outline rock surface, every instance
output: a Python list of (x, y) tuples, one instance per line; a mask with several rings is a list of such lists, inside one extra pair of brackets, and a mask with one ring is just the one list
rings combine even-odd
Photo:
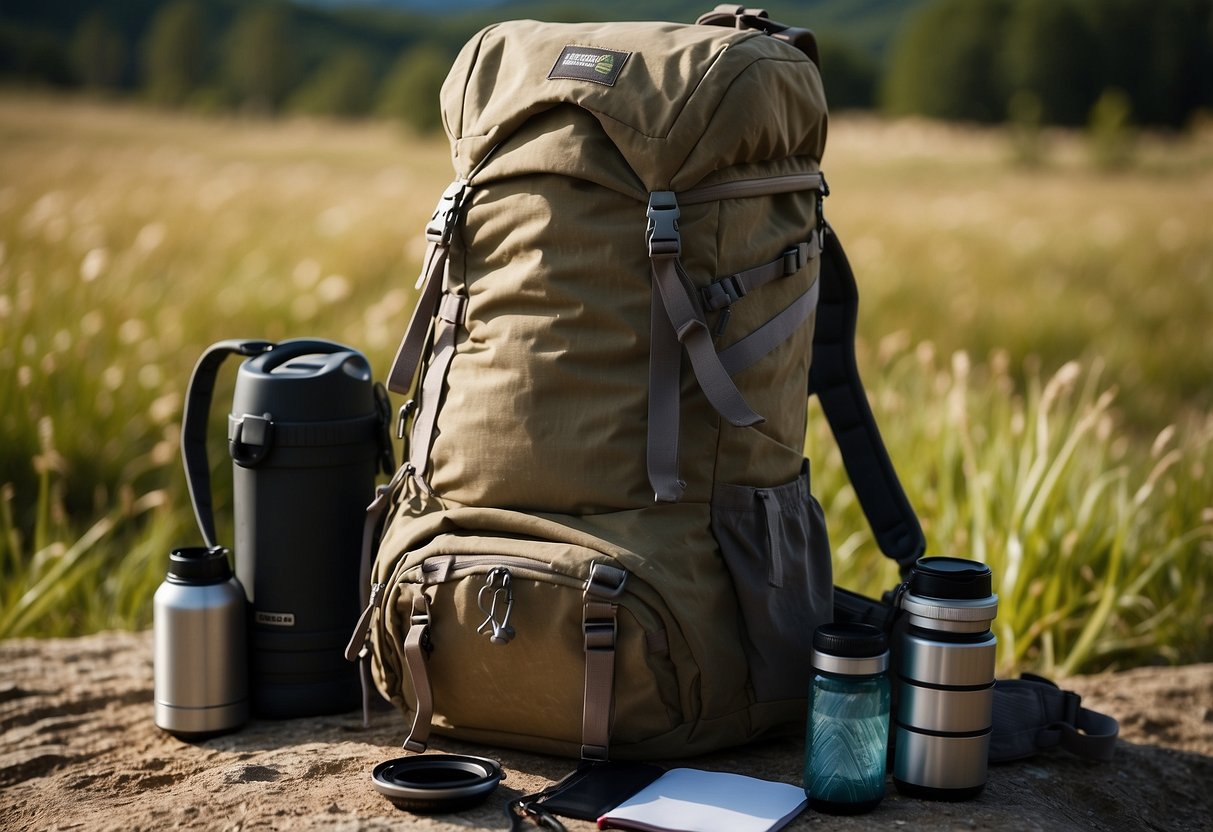
[[(420, 816), (397, 809), (371, 788), (370, 771), (380, 761), (400, 755), (405, 723), (397, 712), (376, 711), (369, 731), (362, 728), (360, 714), (285, 721), (253, 721), (239, 733), (186, 744), (154, 727), (152, 716), (151, 636), (146, 633), (105, 633), (78, 639), (0, 641), (0, 829), (156, 830), (186, 828), (233, 830), (296, 829), (346, 830), (406, 828), (424, 830), (506, 829), (505, 799), (540, 789), (572, 769), (571, 761), (438, 740), (436, 749), (497, 757), (508, 771), (506, 779), (484, 805), (452, 815)], [(900, 797), (892, 787), (875, 813), (840, 819), (806, 811), (788, 826), (789, 830), (830, 829), (1213, 830), (1213, 664), (1174, 668), (1149, 668), (1066, 681), (1089, 705), (1121, 720), (1121, 740), (1111, 763), (1095, 763), (1058, 752), (991, 769), (988, 786), (978, 800), (958, 804), (929, 803)], [(785, 739), (697, 759), (689, 765), (798, 783), (803, 745)], [(568, 821), (570, 831), (594, 829), (591, 823)]]

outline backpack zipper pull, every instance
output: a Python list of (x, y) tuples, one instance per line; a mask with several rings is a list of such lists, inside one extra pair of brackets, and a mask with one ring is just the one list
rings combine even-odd
[[(511, 582), (511, 574), (507, 567), (495, 567), (488, 574), (484, 585), (478, 593), (477, 602), (479, 607), (487, 616), (477, 629), (478, 634), (490, 633), (490, 640), (492, 644), (503, 645), (507, 644), (515, 637), (516, 632), (509, 622), (513, 602)], [(504, 611), (499, 622), (497, 619), (499, 602), (504, 606)]]

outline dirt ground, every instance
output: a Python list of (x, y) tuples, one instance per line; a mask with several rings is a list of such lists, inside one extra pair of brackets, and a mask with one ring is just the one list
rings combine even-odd
[[(536, 790), (571, 770), (571, 761), (441, 741), (435, 747), (499, 758), (507, 771), (506, 779), (483, 806), (452, 815), (417, 816), (396, 808), (371, 789), (370, 771), (380, 761), (400, 755), (405, 722), (397, 712), (377, 711), (368, 730), (362, 729), (360, 714), (286, 721), (253, 721), (238, 733), (190, 744), (163, 733), (153, 725), (151, 637), (148, 633), (103, 633), (79, 639), (0, 641), (0, 830), (52, 829), (125, 830), (201, 829), (426, 830), (506, 829), (502, 806), (509, 797)], [(1068, 680), (1064, 685), (1081, 693), (1086, 705), (1119, 718), (1122, 737), (1112, 762), (1095, 764), (1058, 751), (1024, 762), (992, 768), (987, 788), (977, 801), (945, 805), (903, 798), (890, 787), (882, 804), (870, 815), (839, 819), (807, 811), (789, 825), (788, 830), (829, 829), (1213, 830), (1213, 664), (1173, 668), (1151, 668)], [(786, 739), (697, 759), (690, 765), (798, 783), (801, 766), (802, 744)], [(569, 830), (592, 830), (592, 824), (569, 821)]]

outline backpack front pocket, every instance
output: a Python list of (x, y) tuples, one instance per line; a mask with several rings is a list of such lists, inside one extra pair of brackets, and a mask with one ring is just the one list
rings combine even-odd
[[(633, 742), (668, 731), (681, 720), (677, 679), (669, 655), (665, 621), (660, 613), (627, 589), (633, 578), (602, 554), (580, 547), (549, 541), (457, 533), (440, 535), (405, 559), (409, 565), (392, 578), (378, 640), (385, 667), (397, 670), (384, 675), (405, 709), (416, 714), (430, 696), (433, 730), (462, 738), (572, 755), (587, 754), (587, 723), (608, 727), (611, 742)], [(411, 627), (425, 626), (423, 663), (407, 661), (404, 649)], [(599, 588), (597, 575), (615, 575), (619, 584)]]

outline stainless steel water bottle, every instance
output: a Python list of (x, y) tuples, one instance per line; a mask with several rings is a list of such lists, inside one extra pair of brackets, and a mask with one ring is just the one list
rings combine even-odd
[(978, 796), (986, 782), (993, 698), (996, 640), (989, 627), (997, 612), (998, 598), (992, 591), (991, 569), (982, 563), (958, 558), (934, 557), (919, 559), (901, 591), (898, 603), (907, 616), (897, 639), (897, 696), (893, 782), (902, 794), (930, 799), (963, 800)]
[(156, 726), (183, 738), (192, 739), (236, 729), (248, 719), (246, 604), (244, 591), (232, 572), (226, 552), (223, 548), (191, 547), (171, 551), (168, 575), (154, 595), (154, 710)]
[(890, 709), (889, 653), (884, 633), (871, 625), (834, 623), (818, 626), (813, 637), (813, 676), (810, 687), (804, 787), (812, 809), (835, 814), (856, 814), (873, 810), (884, 796)]

